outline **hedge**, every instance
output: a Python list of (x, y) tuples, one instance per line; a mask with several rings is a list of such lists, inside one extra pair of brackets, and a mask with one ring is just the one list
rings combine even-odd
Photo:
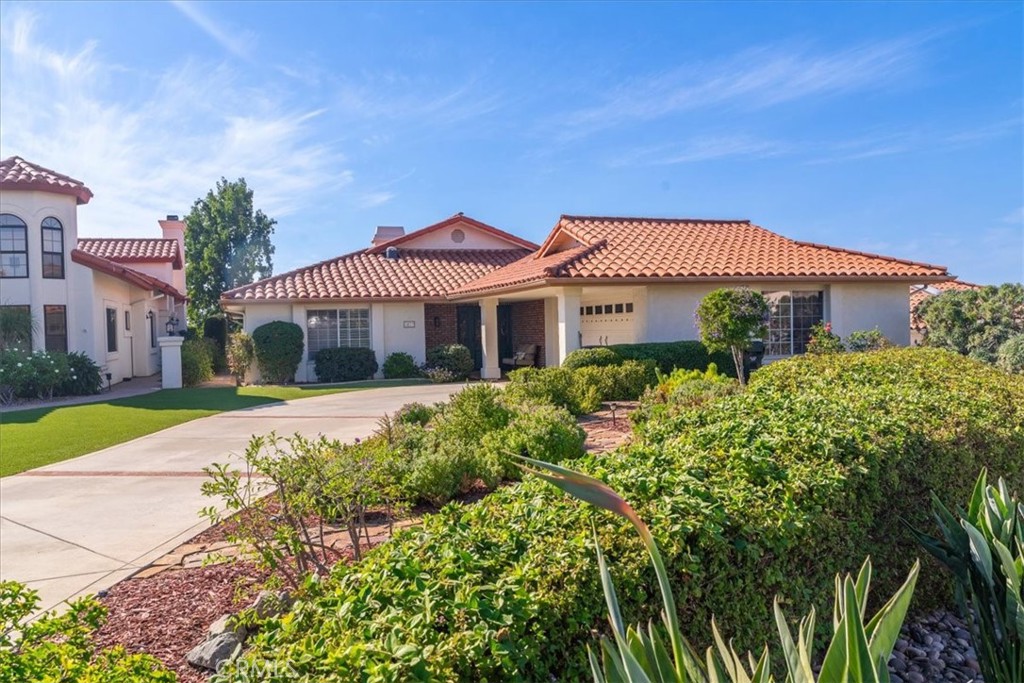
[[(993, 367), (934, 349), (897, 349), (874, 353), (795, 358), (759, 370), (745, 393), (722, 397), (647, 425), (645, 436), (613, 456), (585, 456), (567, 465), (602, 478), (625, 496), (651, 527), (669, 568), (686, 635), (699, 647), (709, 644), (707, 627), (713, 612), (723, 633), (735, 634), (737, 649), (759, 648), (772, 630), (771, 597), (781, 594), (787, 613), (804, 613), (812, 603), (828, 615), (835, 572), (855, 569), (869, 553), (876, 569), (872, 584), (874, 597), (892, 594), (913, 556), (921, 555), (900, 520), (929, 529), (929, 491), (944, 500), (965, 500), (981, 465), (1019, 491), (1024, 483), (1024, 387)], [(571, 500), (541, 481), (530, 479), (501, 489), (474, 505), (452, 505), (424, 519), (421, 527), (403, 531), (356, 565), (340, 565), (284, 617), (267, 621), (229, 680), (243, 680), (242, 672), (273, 672), (285, 667), (306, 680), (340, 681), (449, 680), (580, 680), (588, 677), (585, 646), (594, 642), (592, 630), (607, 631), (606, 612), (590, 539), (589, 520), (595, 520), (625, 615), (632, 622), (653, 617), (660, 604), (648, 558), (625, 522)], [(949, 597), (947, 578), (937, 567), (925, 565), (915, 596), (915, 608), (926, 609)]]
[(216, 342), (208, 338), (185, 339), (181, 348), (182, 380), (183, 386), (190, 387), (195, 386), (211, 379), (214, 374), (214, 359), (217, 349)]
[(705, 371), (710, 363), (714, 362), (721, 371), (735, 378), (735, 365), (730, 354), (726, 352), (709, 353), (702, 342), (686, 341), (621, 344), (577, 350), (568, 355), (561, 366), (573, 369), (588, 366), (606, 366), (618, 364), (626, 360), (654, 361), (662, 372), (670, 373), (674, 368)]
[(304, 351), (304, 334), (302, 328), (294, 323), (283, 321), (272, 321), (256, 328), (252, 334), (256, 357), (262, 380), (267, 383), (285, 383), (293, 380)]
[(414, 359), (410, 354), (403, 352), (393, 352), (384, 361), (382, 369), (385, 379), (391, 379), (414, 378), (421, 376), (421, 372)]
[(433, 347), (426, 352), (426, 368), (431, 369), (439, 369), (444, 370), (452, 374), (455, 380), (465, 380), (474, 369), (474, 361), (470, 350), (462, 344), (450, 344)]
[(320, 350), (316, 355), (314, 368), (318, 382), (340, 382), (364, 380), (371, 378), (378, 369), (378, 364), (373, 349), (358, 347), (338, 347)]

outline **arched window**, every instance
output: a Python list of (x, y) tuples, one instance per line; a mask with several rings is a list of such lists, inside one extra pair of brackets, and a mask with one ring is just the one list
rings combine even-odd
[(0, 278), (28, 278), (27, 240), (27, 224), (16, 216), (9, 214), (0, 214)]
[(41, 225), (42, 231), (42, 277), (50, 279), (64, 279), (64, 251), (63, 228), (59, 220), (49, 216), (43, 220)]

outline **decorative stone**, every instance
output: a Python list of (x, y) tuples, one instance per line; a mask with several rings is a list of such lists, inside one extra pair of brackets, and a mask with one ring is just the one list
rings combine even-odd
[(290, 607), (291, 603), (290, 595), (285, 591), (275, 592), (264, 590), (259, 593), (252, 606), (258, 618), (264, 619), (280, 615)]
[(234, 633), (240, 641), (244, 641), (248, 634), (244, 625), (236, 623), (237, 620), (233, 614), (225, 614), (212, 623), (208, 629), (208, 640), (224, 633)]
[(217, 670), (220, 665), (233, 659), (241, 650), (241, 641), (234, 632), (226, 632), (208, 639), (194, 648), (187, 654), (186, 658), (189, 663), (195, 666), (213, 671)]

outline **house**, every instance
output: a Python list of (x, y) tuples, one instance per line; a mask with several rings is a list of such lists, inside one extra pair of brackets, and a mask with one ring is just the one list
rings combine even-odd
[(92, 358), (109, 375), (111, 383), (159, 372), (160, 358), (157, 337), (165, 335), (168, 322), (185, 320), (184, 223), (172, 215), (160, 222), (161, 238), (103, 239), (78, 238), (78, 207), (88, 204), (94, 193), (80, 181), (14, 156), (0, 161), (0, 304), (27, 310), (36, 324), (31, 345), (33, 350), (81, 352)]
[(312, 360), (319, 349), (335, 346), (363, 346), (373, 348), (380, 363), (392, 352), (405, 351), (421, 362), (428, 347), (457, 341), (470, 347), (483, 378), (500, 377), (502, 361), (524, 345), (538, 347), (538, 364), (557, 365), (572, 351), (583, 346), (700, 338), (693, 312), (709, 291), (724, 286), (747, 286), (764, 292), (773, 306), (766, 357), (779, 358), (804, 352), (812, 324), (826, 320), (838, 335), (877, 326), (895, 344), (910, 344), (907, 315), (910, 284), (939, 283), (952, 279), (944, 267), (789, 239), (744, 220), (673, 219), (563, 216), (540, 246), (458, 213), (441, 222), (405, 235), (401, 228), (379, 228), (369, 248), (225, 292), (221, 301), (227, 313), (241, 318), (247, 332), (270, 320), (291, 320), (306, 332), (306, 350), (296, 380), (315, 381)]
[(956, 279), (929, 284), (911, 285), (909, 298), (910, 308), (910, 333), (911, 343), (916, 346), (921, 345), (927, 332), (927, 326), (917, 315), (917, 310), (922, 302), (947, 291), (959, 291), (978, 290), (984, 287)]

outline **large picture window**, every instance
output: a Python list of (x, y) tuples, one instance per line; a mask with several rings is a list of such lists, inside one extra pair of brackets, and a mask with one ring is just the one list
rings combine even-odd
[(64, 279), (64, 252), (63, 229), (62, 224), (55, 218), (49, 217), (42, 220), (42, 278)]
[(804, 353), (809, 340), (811, 327), (824, 319), (824, 297), (822, 291), (771, 291), (763, 293), (770, 305), (769, 333), (766, 348), (766, 356), (786, 356)]
[(0, 278), (28, 278), (27, 225), (19, 218), (11, 214), (0, 214)]
[(45, 347), (47, 352), (67, 352), (68, 348), (67, 337), (67, 326), (66, 307), (62, 305), (44, 305)]
[(368, 309), (322, 309), (307, 311), (307, 341), (309, 358), (313, 359), (318, 351), (326, 348), (349, 347), (370, 347), (370, 326)]
[(106, 331), (107, 353), (116, 353), (118, 349), (117, 323), (118, 317), (116, 308), (106, 307)]

